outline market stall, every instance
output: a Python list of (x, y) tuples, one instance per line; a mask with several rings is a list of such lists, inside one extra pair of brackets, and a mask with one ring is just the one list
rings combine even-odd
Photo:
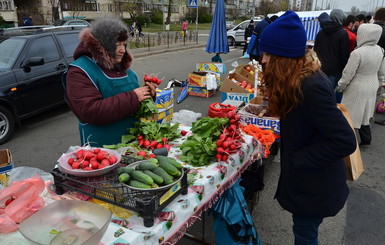
[[(109, 200), (102, 200), (95, 198), (91, 199), (86, 195), (84, 189), (80, 188), (76, 191), (61, 184), (65, 182), (55, 177), (61, 174), (55, 174), (56, 168), (53, 172), (58, 185), (53, 185), (53, 183), (46, 183), (48, 191), (43, 194), (46, 205), (61, 199), (74, 199), (91, 201), (106, 207), (113, 211), (113, 216), (103, 237), (100, 244), (114, 244), (118, 243), (141, 244), (174, 244), (182, 237), (185, 232), (203, 212), (210, 208), (220, 197), (223, 192), (239, 179), (240, 175), (249, 165), (262, 157), (262, 145), (252, 137), (247, 135), (241, 135), (244, 140), (241, 147), (225, 161), (214, 161), (207, 166), (203, 166), (198, 168), (185, 164), (183, 166), (186, 171), (186, 179), (176, 184), (167, 191), (157, 200), (161, 203), (173, 199), (153, 217), (153, 226), (145, 225), (143, 217), (137, 212), (122, 208), (116, 205), (110, 205), (115, 201)], [(171, 147), (168, 156), (179, 160), (182, 154), (180, 147), (186, 140), (188, 136), (192, 135), (191, 127), (182, 125), (177, 129), (188, 133), (184, 136), (169, 142)], [(28, 244), (24, 237), (17, 231), (5, 234), (0, 234), (0, 240), (6, 244), (11, 244), (17, 241), (17, 244)], [(172, 194), (177, 189), (183, 189), (184, 185), (183, 181), (187, 181), (188, 185), (187, 192), (182, 191), (174, 197)], [(55, 186), (60, 189), (62, 186), (65, 193), (62, 195), (57, 195), (51, 187)], [(68, 178), (64, 180), (68, 183), (71, 178)], [(94, 196), (99, 196), (94, 192)]]

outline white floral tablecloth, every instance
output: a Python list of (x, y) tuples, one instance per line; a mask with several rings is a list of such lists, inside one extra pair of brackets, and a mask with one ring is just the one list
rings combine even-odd
[[(187, 229), (199, 218), (201, 214), (212, 206), (220, 197), (222, 193), (238, 180), (241, 174), (249, 165), (257, 160), (262, 158), (262, 145), (251, 136), (245, 135), (243, 137), (245, 141), (237, 153), (230, 156), (227, 162), (213, 162), (209, 165), (204, 167), (195, 168), (187, 164), (183, 164), (191, 170), (188, 173), (188, 179), (191, 184), (188, 188), (188, 194), (178, 196), (158, 214), (152, 227), (144, 227), (143, 220), (137, 213), (119, 208), (115, 209), (121, 218), (119, 218), (115, 213), (110, 224), (99, 245), (134, 245), (175, 244), (183, 235)], [(1, 244), (28, 244), (27, 242), (18, 231), (8, 234), (0, 234)], [(186, 126), (180, 126), (180, 130), (185, 130), (189, 132), (186, 136), (170, 143), (171, 149), (168, 156), (178, 159), (181, 153), (179, 147), (190, 133), (190, 127)], [(79, 198), (73, 193), (67, 193), (62, 196), (57, 196), (52, 192), (47, 192), (45, 199), (47, 204), (52, 202), (56, 199), (67, 198)], [(92, 200), (98, 204), (98, 200)]]

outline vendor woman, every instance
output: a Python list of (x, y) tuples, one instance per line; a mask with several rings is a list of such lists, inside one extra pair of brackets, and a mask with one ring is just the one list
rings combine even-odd
[(80, 34), (80, 43), (74, 53), (74, 61), (70, 65), (65, 78), (66, 96), (67, 103), (79, 121), (79, 126), (81, 145), (88, 144), (92, 146), (101, 146), (111, 144), (116, 144), (121, 142), (121, 136), (127, 134), (127, 129), (131, 127), (136, 120), (132, 115), (139, 110), (141, 101), (156, 96), (156, 86), (152, 83), (146, 83), (146, 86), (139, 87), (138, 79), (136, 73), (130, 68), (133, 60), (132, 56), (127, 49), (128, 30), (125, 24), (121, 21), (112, 17), (105, 17), (94, 22), (92, 27), (83, 29)]

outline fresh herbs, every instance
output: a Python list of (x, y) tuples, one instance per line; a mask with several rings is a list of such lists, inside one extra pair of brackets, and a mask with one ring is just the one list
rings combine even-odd
[(147, 119), (152, 117), (153, 115), (158, 113), (158, 109), (153, 100), (154, 99), (147, 99), (143, 101), (142, 100), (139, 110), (133, 115), (137, 118), (145, 118)]

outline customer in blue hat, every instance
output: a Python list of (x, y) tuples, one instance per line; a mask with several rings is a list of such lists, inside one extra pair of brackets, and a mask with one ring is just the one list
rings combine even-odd
[(314, 51), (306, 49), (306, 34), (303, 26), (297, 14), (289, 10), (275, 21), (265, 28), (260, 40), (259, 48), (263, 51), (262, 62), (262, 81), (266, 86), (269, 103), (268, 109), (271, 114), (280, 117), (281, 132), (281, 148), (280, 152), (281, 170), (275, 197), (283, 208), (292, 214), (295, 245), (318, 245), (318, 228), (325, 217), (334, 216), (344, 207), (349, 191), (346, 182), (346, 169), (343, 158), (354, 152), (357, 144), (354, 132), (341, 112), (337, 107), (332, 84), (320, 69), (320, 63)]

